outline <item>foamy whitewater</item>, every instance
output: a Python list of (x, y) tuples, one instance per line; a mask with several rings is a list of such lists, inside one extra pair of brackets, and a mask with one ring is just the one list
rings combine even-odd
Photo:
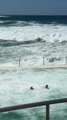
[[(37, 66), (43, 65), (43, 58), (44, 60), (44, 64), (52, 65), (61, 64), (66, 64), (67, 50), (67, 22), (66, 24), (67, 17), (65, 16), (51, 16), (22, 16), (0, 16), (0, 68), (2, 68), (3, 67), (7, 69), (0, 69), (0, 107), (3, 107), (12, 105), (29, 103), (50, 100), (60, 98), (66, 98), (67, 96), (67, 69), (56, 68), (56, 69), (33, 68), (30, 68), (30, 66), (34, 66), (39, 65)], [(44, 110), (45, 112), (45, 107), (37, 107), (39, 108), (34, 108), (23, 110), (14, 111), (0, 114), (0, 120), (41, 120), (45, 119), (45, 115)], [(50, 109), (51, 113), (50, 117), (51, 119), (52, 120), (67, 120), (67, 105), (66, 103), (64, 104), (52, 105)], [(20, 57), (20, 66), (28, 66), (28, 68), (27, 69), (22, 67), (19, 67), (19, 59)], [(49, 90), (45, 89), (45, 84), (48, 84), (49, 88)], [(30, 86), (34, 86), (34, 90), (30, 90)], [(17, 65), (20, 69), (16, 69), (16, 68)], [(8, 69), (9, 66), (9, 68), (13, 67), (14, 69)]]

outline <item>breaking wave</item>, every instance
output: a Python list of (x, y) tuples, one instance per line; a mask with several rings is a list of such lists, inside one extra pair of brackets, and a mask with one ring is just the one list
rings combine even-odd
[(38, 38), (34, 40), (22, 41), (10, 40), (0, 40), (0, 46), (5, 47), (12, 46), (16, 46), (20, 45), (29, 44), (39, 43), (46, 42), (44, 41), (40, 38)]
[[(13, 20), (9, 20), (7, 16), (5, 17), (7, 18), (2, 18), (6, 20), (2, 20), (0, 17), (0, 41), (2, 46), (5, 42), (5, 44), (7, 43), (9, 45), (14, 43), (14, 46), (16, 42), (17, 44), (17, 45), (21, 43), (22, 44), (24, 44), (24, 42), (28, 44), (29, 43), (34, 43), (39, 37), (42, 41), (51, 42), (62, 42), (60, 43), (65, 44), (67, 41), (67, 26), (62, 24), (56, 24), (55, 22), (51, 24), (44, 24), (38, 23), (35, 21), (27, 21)], [(8, 42), (9, 40), (13, 42)], [(5, 40), (7, 41), (4, 41)]]
[[(25, 45), (29, 44), (42, 43), (48, 43), (46, 41), (41, 38), (38, 38), (34, 40), (21, 41), (11, 40), (0, 40), (0, 46), (4, 47), (13, 46)], [(60, 42), (61, 45), (63, 45), (67, 44), (67, 41), (64, 41)], [(59, 43), (58, 41), (57, 43)], [(55, 44), (56, 44), (56, 43), (55, 42)]]

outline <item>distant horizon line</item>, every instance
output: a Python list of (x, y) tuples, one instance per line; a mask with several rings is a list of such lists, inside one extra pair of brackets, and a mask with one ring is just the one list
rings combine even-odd
[(0, 16), (67, 16), (67, 15), (39, 15), (33, 14), (35, 15), (29, 14), (30, 15), (25, 15), (19, 14), (21, 15), (17, 14), (19, 15), (15, 14), (0, 14)]

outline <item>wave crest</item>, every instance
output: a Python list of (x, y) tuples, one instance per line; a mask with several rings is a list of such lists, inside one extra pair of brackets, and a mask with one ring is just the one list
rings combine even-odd
[(2, 40), (1, 38), (0, 42), (0, 46), (5, 47), (12, 46), (16, 46), (20, 45), (29, 44), (40, 43), (45, 42), (45, 40), (44, 42), (42, 38), (38, 38), (34, 40), (22, 41), (10, 40)]

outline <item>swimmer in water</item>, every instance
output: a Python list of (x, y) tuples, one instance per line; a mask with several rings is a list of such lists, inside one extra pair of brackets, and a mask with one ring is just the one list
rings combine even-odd
[(48, 85), (45, 85), (45, 88), (48, 89), (49, 89)]
[(31, 85), (30, 90), (34, 90), (34, 89)]

